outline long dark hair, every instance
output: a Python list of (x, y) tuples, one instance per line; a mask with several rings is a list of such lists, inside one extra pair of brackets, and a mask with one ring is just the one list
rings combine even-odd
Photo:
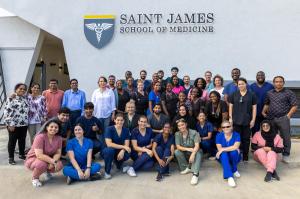
[(40, 132), (43, 133), (47, 133), (47, 129), (51, 123), (54, 123), (58, 125), (58, 134), (60, 132), (62, 127), (61, 126), (61, 122), (59, 120), (55, 119), (51, 120), (50, 120), (45, 123)]

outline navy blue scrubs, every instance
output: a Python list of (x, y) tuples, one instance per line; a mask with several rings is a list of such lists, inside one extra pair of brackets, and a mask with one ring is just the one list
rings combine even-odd
[[(124, 161), (128, 160), (130, 156), (130, 154), (126, 151), (125, 150), (124, 156), (122, 160), (117, 160), (117, 156), (121, 149), (117, 149), (110, 147), (106, 147), (103, 151), (103, 155), (105, 163), (105, 172), (108, 174), (110, 174), (112, 163), (114, 161), (115, 161), (117, 168), (120, 169)], [(121, 132), (120, 136), (119, 136), (115, 127), (116, 126), (111, 126), (107, 127), (104, 135), (105, 139), (111, 139), (113, 143), (120, 145), (124, 145), (126, 140), (130, 141), (130, 136), (129, 129), (123, 127)]]
[[(137, 171), (142, 169), (144, 170), (148, 170), (152, 167), (154, 163), (153, 158), (148, 155), (148, 154), (144, 152), (139, 156), (137, 151), (132, 150), (132, 158), (134, 161), (133, 168)], [(132, 131), (131, 140), (136, 140), (139, 147), (145, 147), (151, 144), (153, 137), (154, 133), (153, 135), (152, 129), (147, 127), (146, 130), (146, 132), (144, 136), (141, 134), (138, 128), (133, 129)]]

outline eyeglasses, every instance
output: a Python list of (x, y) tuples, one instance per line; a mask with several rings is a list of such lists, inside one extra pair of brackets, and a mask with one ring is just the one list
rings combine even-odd
[(232, 126), (223, 126), (222, 129), (230, 128)]

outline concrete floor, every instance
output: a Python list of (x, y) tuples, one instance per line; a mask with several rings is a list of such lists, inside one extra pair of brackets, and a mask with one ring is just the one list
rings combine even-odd
[(237, 188), (231, 188), (227, 186), (227, 181), (222, 179), (222, 170), (220, 166), (217, 162), (208, 160), (204, 161), (200, 173), (198, 186), (191, 186), (190, 181), (191, 175), (180, 175), (175, 162), (172, 166), (171, 176), (166, 178), (161, 182), (155, 182), (156, 172), (140, 172), (136, 178), (131, 178), (125, 174), (114, 171), (112, 180), (99, 180), (101, 181), (75, 183), (69, 186), (66, 185), (65, 180), (61, 173), (55, 175), (53, 179), (45, 183), (43, 187), (39, 188), (33, 188), (31, 184), (31, 172), (24, 167), (22, 161), (17, 160), (17, 166), (9, 166), (7, 163), (7, 132), (1, 129), (0, 134), (0, 199), (11, 198), (17, 199), (36, 198), (52, 198), (63, 199), (70, 198), (79, 199), (86, 198), (90, 199), (95, 198), (125, 199), (156, 198), (182, 198), (198, 198), (218, 198), (245, 199), (250, 198), (261, 199), (259, 198), (285, 199), (300, 198), (300, 154), (300, 140), (293, 140), (291, 159), (289, 164), (279, 163), (278, 172), (282, 181), (273, 181), (269, 183), (264, 183), (265, 169), (251, 159), (248, 164), (240, 163), (239, 170), (242, 176), (237, 182)]

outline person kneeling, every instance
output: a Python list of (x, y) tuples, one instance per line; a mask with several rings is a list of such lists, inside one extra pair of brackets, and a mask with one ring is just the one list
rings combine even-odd
[(221, 164), (223, 168), (223, 173), (224, 179), (228, 179), (228, 185), (231, 187), (236, 187), (236, 184), (233, 177), (239, 178), (241, 176), (240, 175), (237, 169), (238, 164), (241, 158), (239, 148), (241, 140), (239, 133), (235, 132), (233, 132), (233, 129), (230, 122), (228, 121), (224, 121), (221, 125), (223, 131), (218, 134), (217, 135), (216, 140), (216, 144), (218, 152), (217, 151), (216, 157), (219, 161)]
[(174, 157), (174, 137), (171, 133), (171, 128), (170, 123), (166, 123), (163, 128), (163, 133), (158, 135), (154, 138), (153, 143), (152, 149), (154, 156), (156, 159), (158, 163), (158, 174), (156, 178), (157, 181), (161, 181), (163, 177), (163, 176), (167, 176), (170, 174), (169, 171), (169, 163), (171, 162)]
[(39, 179), (41, 174), (45, 173), (45, 181), (49, 180), (53, 176), (49, 173), (59, 172), (63, 167), (61, 160), (60, 162), (62, 143), (62, 137), (56, 134), (60, 131), (60, 125), (59, 121), (52, 120), (47, 122), (41, 132), (41, 133), (37, 134), (35, 138), (32, 146), (30, 150), (27, 155), (25, 162), (25, 166), (29, 169), (33, 171), (32, 178), (32, 186), (37, 187), (43, 186)]
[(267, 171), (267, 173), (264, 179), (266, 183), (267, 182), (271, 181), (273, 177), (274, 178), (279, 181), (280, 179), (276, 171), (276, 166), (277, 162), (279, 159), (279, 154), (283, 152), (283, 141), (281, 137), (275, 132), (270, 122), (271, 121), (265, 120), (261, 122), (261, 131), (256, 133), (253, 137), (251, 146), (252, 150), (254, 150), (253, 158), (265, 167)]
[(201, 162), (202, 153), (199, 151), (199, 147), (200, 139), (199, 133), (194, 130), (189, 129), (188, 130), (186, 121), (184, 119), (180, 119), (176, 122), (178, 127), (179, 131), (175, 133), (175, 142), (176, 146), (175, 155), (179, 165), (181, 172), (181, 174), (187, 174), (191, 172), (193, 173), (192, 180), (191, 178), (191, 183), (192, 185), (196, 185), (198, 183), (198, 179)]
[(67, 185), (71, 184), (72, 181), (79, 180), (93, 180), (99, 178), (99, 175), (97, 175), (97, 172), (99, 172), (101, 168), (100, 164), (96, 163), (92, 163), (92, 156), (93, 144), (92, 140), (88, 139), (83, 136), (84, 133), (82, 124), (79, 123), (75, 125), (74, 130), (75, 138), (68, 140), (66, 150), (70, 161), (69, 165), (65, 166), (63, 169), (63, 173), (67, 178)]

